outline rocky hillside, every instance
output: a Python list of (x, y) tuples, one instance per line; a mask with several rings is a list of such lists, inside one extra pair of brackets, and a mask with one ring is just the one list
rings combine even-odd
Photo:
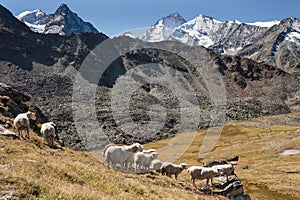
[(299, 73), (300, 67), (300, 20), (296, 18), (288, 18), (283, 20), (277, 25), (273, 26), (264, 33), (258, 37), (257, 37), (256, 41), (246, 47), (238, 52), (237, 55), (244, 57), (247, 57), (259, 62), (263, 62), (278, 66), (278, 67), (290, 72)]
[(40, 33), (53, 33), (51, 34), (57, 33), (61, 35), (69, 34), (74, 33), (84, 33), (82, 32), (98, 33), (97, 29), (90, 23), (83, 21), (78, 15), (74, 13), (68, 8), (66, 4), (61, 4), (59, 8), (52, 14), (48, 14), (40, 10), (28, 11), (23, 12), (16, 16), (19, 20), (23, 22), (33, 31)]
[(12, 128), (13, 124), (13, 118), (14, 118), (20, 113), (24, 113), (28, 111), (31, 111), (35, 113), (37, 118), (34, 122), (31, 123), (31, 128), (38, 133), (39, 133), (40, 125), (43, 123), (48, 121), (47, 117), (43, 114), (39, 108), (31, 103), (30, 101), (31, 97), (19, 91), (14, 89), (3, 83), (0, 83), (0, 124), (1, 124), (6, 128)]
[[(111, 40), (111, 46), (105, 46), (92, 52), (107, 53), (108, 56), (99, 57), (95, 54), (91, 54), (92, 63), (85, 62), (89, 67), (80, 72), (83, 78), (81, 85), (104, 72), (99, 82), (88, 82), (78, 102), (74, 102), (73, 96), (76, 74), (88, 54), (100, 43), (109, 38), (101, 33), (88, 33), (65, 35), (40, 34), (33, 32), (26, 26), (12, 15), (8, 10), (0, 6), (0, 63), (1, 69), (0, 80), (6, 84), (30, 95), (33, 103), (38, 106), (49, 120), (56, 122), (59, 134), (67, 146), (78, 149), (83, 149), (83, 143), (91, 149), (103, 146), (100, 130), (93, 128), (97, 125), (102, 126), (105, 135), (110, 141), (120, 143), (130, 143), (134, 141), (145, 143), (173, 136), (177, 133), (190, 129), (207, 128), (211, 121), (211, 112), (215, 112), (217, 106), (226, 111), (223, 117), (217, 112), (212, 114), (214, 118), (213, 127), (222, 124), (225, 119), (239, 120), (252, 118), (264, 115), (287, 113), (298, 108), (300, 84), (298, 79), (287, 73), (275, 67), (250, 60), (232, 56), (219, 55), (201, 46), (190, 47), (178, 42), (146, 43), (140, 40), (125, 37), (121, 37)], [(124, 47), (130, 49), (107, 65), (103, 65), (114, 52), (109, 50)], [(80, 115), (75, 119), (75, 112), (72, 108), (72, 104), (77, 106)], [(159, 47), (160, 46), (175, 49), (178, 53), (172, 53)], [(141, 70), (141, 66), (153, 63), (149, 70), (145, 68)], [(80, 128), (83, 128), (85, 135), (78, 135)], [(90, 96), (88, 92), (95, 88), (96, 93)], [(95, 105), (96, 114), (89, 110)], [(91, 136), (92, 141), (86, 140), (87, 136)], [(91, 120), (96, 118), (99, 122), (95, 123)], [(151, 80), (157, 80), (152, 85)], [(77, 124), (82, 122), (82, 127)], [(153, 77), (164, 77), (159, 79)]]

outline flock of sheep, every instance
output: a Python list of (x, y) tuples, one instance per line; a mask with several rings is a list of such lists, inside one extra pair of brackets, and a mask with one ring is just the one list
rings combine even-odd
[[(122, 169), (128, 172), (132, 171), (136, 173), (143, 173), (148, 172), (151, 170), (155, 170), (159, 172), (163, 175), (170, 176), (175, 175), (176, 182), (178, 177), (178, 176), (183, 170), (187, 168), (187, 164), (183, 163), (179, 165), (174, 164), (169, 162), (163, 162), (157, 159), (159, 155), (155, 149), (144, 150), (143, 146), (139, 143), (135, 143), (131, 145), (115, 144), (110, 144), (105, 147), (102, 153), (106, 159), (106, 164), (108, 168), (111, 166), (116, 170), (118, 169), (117, 166)], [(209, 180), (211, 181), (211, 185), (213, 185), (213, 178), (217, 176), (226, 176), (227, 180), (229, 175), (235, 175), (234, 170), (235, 164), (227, 161), (221, 161), (217, 162), (212, 162), (205, 165), (199, 166), (192, 166), (187, 169), (187, 171), (190, 175), (190, 178), (194, 187), (196, 187), (195, 180), (206, 180), (206, 188), (209, 184)], [(17, 130), (21, 139), (22, 134), (22, 130), (25, 130), (27, 134), (27, 138), (29, 139), (29, 132), (30, 124), (29, 119), (36, 120), (36, 115), (32, 112), (28, 111), (27, 113), (22, 113), (17, 116), (14, 121), (14, 126)], [(44, 138), (44, 141), (46, 141), (50, 147), (54, 147), (55, 129), (56, 125), (52, 122), (43, 123), (40, 131)]]
[[(159, 172), (163, 175), (166, 175), (170, 177), (174, 175), (177, 182), (178, 176), (183, 170), (187, 168), (187, 164), (183, 163), (179, 165), (174, 164), (169, 162), (163, 162), (157, 159), (159, 155), (155, 149), (144, 150), (142, 145), (138, 143), (135, 143), (131, 145), (114, 144), (110, 144), (105, 147), (102, 153), (106, 160), (106, 164), (108, 168), (111, 166), (116, 170), (125, 170), (126, 172), (145, 173), (151, 170), (155, 170)], [(211, 181), (211, 185), (213, 185), (213, 178), (217, 176), (226, 176), (227, 182), (229, 176), (234, 175), (235, 162), (230, 162), (225, 160), (223, 161), (215, 161), (205, 164), (201, 166), (192, 166), (187, 169), (187, 171), (190, 175), (190, 178), (194, 187), (197, 188), (195, 184), (195, 180), (206, 180), (206, 187), (210, 186), (209, 185), (209, 180)]]
[[(30, 121), (28, 120), (36, 120), (36, 116), (35, 113), (28, 111), (29, 112), (18, 114), (17, 116), (14, 120), (14, 126), (17, 130), (19, 134), (19, 138), (23, 137), (22, 136), (22, 130), (25, 130), (27, 135), (27, 139), (29, 139), (29, 135)], [(54, 139), (56, 135), (55, 131), (55, 127), (56, 125), (52, 122), (48, 122), (43, 124), (42, 123), (41, 129), (40, 131), (44, 138), (44, 141), (46, 141), (50, 147), (54, 147)]]

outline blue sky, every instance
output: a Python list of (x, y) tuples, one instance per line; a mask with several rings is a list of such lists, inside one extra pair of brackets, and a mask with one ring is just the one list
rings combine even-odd
[(128, 30), (148, 27), (156, 22), (160, 18), (168, 15), (172, 12), (177, 11), (187, 20), (189, 20), (200, 14), (211, 16), (221, 21), (232, 20), (236, 19), (243, 22), (265, 21), (274, 20), (280, 20), (291, 16), (300, 17), (300, 0), (210, 0), (126, 0), (63, 0), (0, 0), (0, 3), (11, 11), (15, 16), (22, 11), (40, 9), (48, 13), (52, 13), (58, 8), (61, 3), (67, 4), (70, 9), (81, 17), (85, 21), (91, 22), (99, 31), (111, 36), (115, 35)]

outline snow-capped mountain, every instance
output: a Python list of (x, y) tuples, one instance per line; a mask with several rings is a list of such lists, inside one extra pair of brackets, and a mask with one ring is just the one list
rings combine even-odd
[[(181, 42), (192, 46), (197, 45), (201, 45), (205, 47), (210, 48), (219, 53), (235, 54), (239, 50), (243, 48), (243, 47), (252, 43), (254, 38), (259, 34), (267, 30), (266, 25), (268, 24), (253, 25), (242, 23), (238, 21), (231, 21), (221, 22), (211, 17), (200, 14), (192, 20), (185, 22), (181, 20), (179, 26), (176, 26), (173, 22), (171, 27), (168, 23), (163, 23), (165, 18), (160, 20), (152, 27), (148, 30), (142, 39), (150, 42), (154, 42), (166, 40), (176, 40)], [(169, 19), (171, 15), (166, 18)]]
[(98, 33), (97, 29), (93, 27), (93, 25), (87, 22), (85, 22), (76, 14), (71, 11), (65, 4), (61, 4), (59, 8), (55, 12), (54, 14), (48, 14), (40, 10), (28, 11), (23, 12), (16, 16), (19, 20), (25, 23), (33, 31), (41, 33), (57, 33), (62, 35), (67, 34), (73, 33), (90, 32)]
[(168, 40), (173, 32), (175, 28), (181, 25), (186, 22), (184, 18), (177, 12), (175, 12), (165, 17), (161, 18), (163, 19), (158, 20), (158, 22), (149, 29), (142, 38), (143, 40), (151, 42), (158, 42), (166, 40)]
[(185, 23), (182, 17), (176, 18), (173, 16), (179, 16), (179, 14), (173, 14), (161, 19), (145, 33), (142, 39), (149, 42), (155, 42), (167, 40), (176, 40), (191, 46), (195, 46), (200, 45), (211, 49), (220, 54), (225, 54), (238, 55), (242, 57), (247, 57), (259, 62), (263, 62), (280, 67), (286, 71), (293, 72), (300, 72), (300, 19), (294, 18), (288, 18), (281, 21), (273, 20), (275, 21), (259, 22), (245, 23), (235, 20), (222, 22), (210, 17), (201, 14)]
[(262, 34), (251, 44), (239, 51), (236, 55), (249, 58), (259, 62), (265, 62), (272, 65), (275, 65), (289, 72), (300, 72), (300, 19), (291, 17), (281, 21), (280, 23), (270, 28)]

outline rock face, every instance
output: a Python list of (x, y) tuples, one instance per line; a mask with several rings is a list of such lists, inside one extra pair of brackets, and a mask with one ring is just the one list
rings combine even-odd
[(262, 34), (252, 43), (238, 52), (237, 55), (250, 58), (256, 61), (260, 62), (264, 62), (269, 64), (278, 66), (286, 71), (299, 73), (300, 67), (300, 20), (296, 18), (288, 18), (283, 20), (277, 25), (271, 27), (267, 31)]
[(42, 113), (40, 109), (31, 103), (29, 102), (31, 98), (31, 97), (15, 89), (14, 89), (3, 83), (0, 83), (0, 124), (4, 124), (5, 128), (10, 128), (13, 124), (13, 118), (15, 118), (18, 114), (27, 112), (29, 110), (35, 113), (37, 118), (32, 124), (31, 122), (31, 128), (32, 128), (37, 132), (39, 133), (39, 128), (37, 124), (45, 122), (48, 120), (46, 116)]
[[(92, 129), (95, 125), (89, 118), (97, 118), (97, 122), (103, 129), (109, 140), (116, 143), (149, 142), (172, 136), (191, 127), (196, 128), (207, 128), (210, 124), (212, 115), (218, 120), (218, 113), (212, 113), (216, 106), (224, 107), (227, 112), (225, 118), (232, 120), (248, 119), (264, 115), (287, 113), (297, 109), (300, 91), (299, 79), (273, 66), (238, 57), (225, 55), (219, 55), (201, 46), (188, 46), (175, 41), (171, 41), (159, 43), (146, 43), (140, 40), (127, 37), (120, 37), (112, 40), (114, 47), (126, 46), (129, 51), (113, 61), (105, 70), (99, 82), (88, 82), (92, 76), (99, 76), (99, 72), (103, 69), (107, 57), (93, 57), (97, 49), (91, 54), (92, 63), (84, 62), (90, 67), (81, 72), (82, 84), (87, 81), (89, 85), (86, 90), (95, 88), (96, 93), (89, 97), (87, 91), (82, 91), (82, 98), (77, 103), (73, 98), (73, 91), (82, 85), (74, 85), (75, 78), (87, 55), (99, 44), (109, 37), (99, 33), (86, 33), (66, 35), (39, 34), (33, 32), (4, 8), (0, 6), (0, 65), (1, 69), (0, 78), (2, 82), (31, 96), (30, 101), (39, 107), (49, 120), (56, 122), (60, 138), (64, 139), (65, 145), (78, 149), (84, 149), (82, 142), (89, 144), (89, 148), (98, 148), (101, 139), (97, 130)], [(80, 121), (84, 122), (85, 134), (93, 137), (93, 141), (86, 141), (78, 136), (78, 128), (75, 122), (72, 104), (78, 105)], [(226, 94), (226, 98), (223, 103), (218, 97), (212, 102), (211, 95), (211, 85), (206, 84), (208, 79), (218, 89), (218, 83), (214, 77), (218, 75), (224, 86), (225, 91), (215, 90)], [(178, 54), (164, 50), (156, 45), (164, 45), (170, 48), (179, 49)], [(97, 51), (113, 54), (107, 46)], [(88, 112), (90, 106), (95, 106), (96, 113)], [(84, 104), (85, 100), (93, 99), (92, 104)], [(152, 83), (151, 79), (160, 81)], [(208, 70), (211, 74), (202, 73)], [(95, 66), (93, 62), (101, 64)], [(144, 46), (148, 48), (138, 48)], [(150, 63), (155, 65), (146, 65)], [(143, 70), (139, 69), (144, 66)]]
[(54, 14), (47, 14), (40, 10), (28, 11), (21, 13), (16, 17), (21, 21), (25, 23), (33, 31), (41, 33), (53, 33), (51, 34), (57, 33), (61, 35), (69, 34), (74, 33), (82, 33), (86, 32), (93, 33), (98, 33), (97, 29), (93, 27), (92, 23), (85, 22), (76, 14), (71, 11), (65, 4), (61, 4), (59, 8), (55, 12)]

